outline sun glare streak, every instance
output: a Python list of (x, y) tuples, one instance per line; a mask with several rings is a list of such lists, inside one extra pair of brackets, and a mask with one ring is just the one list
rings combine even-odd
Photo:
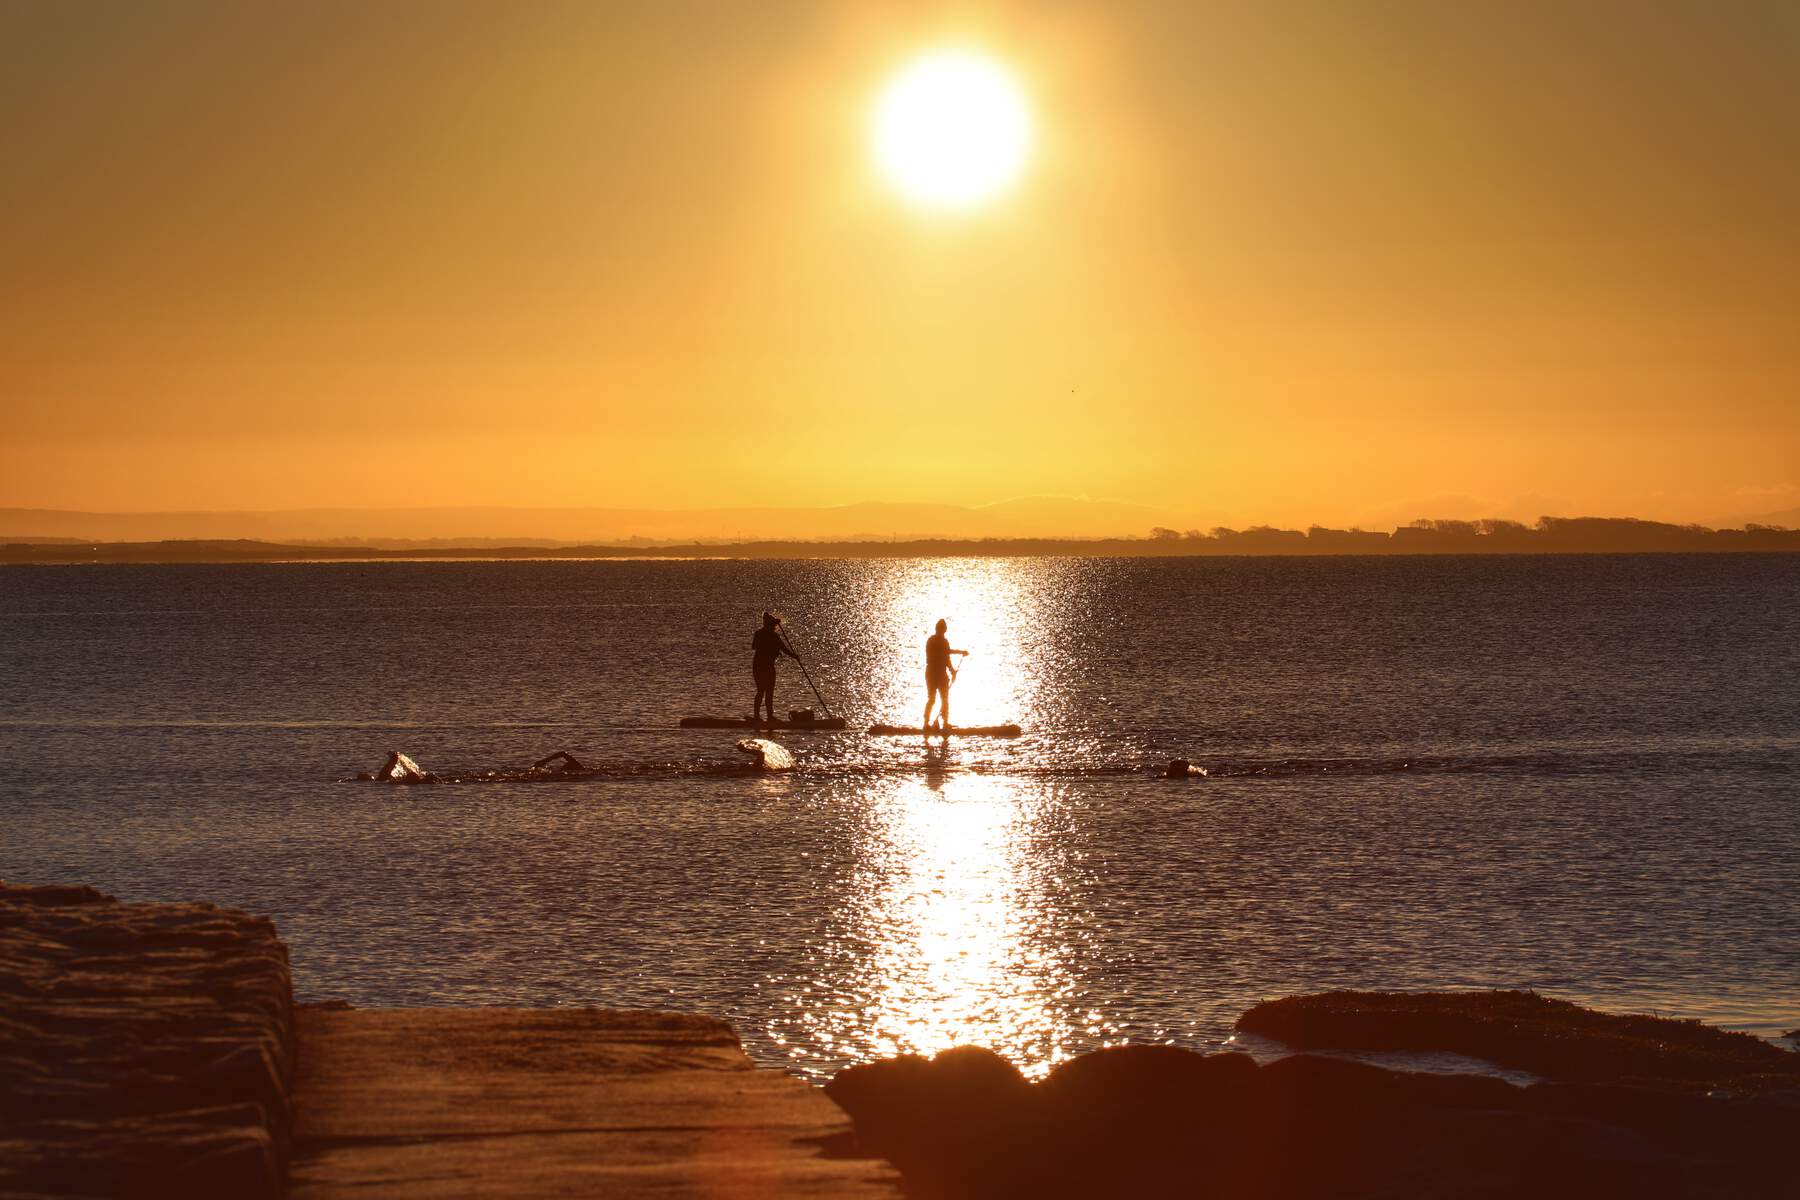
[(869, 817), (852, 886), (857, 905), (842, 914), (845, 926), (825, 952), (825, 975), (795, 999), (800, 1016), (795, 1039), (856, 1062), (905, 1053), (931, 1055), (957, 1045), (979, 1045), (1000, 1052), (1036, 1077), (1069, 1057), (1081, 1036), (1067, 947), (1058, 938), (1057, 897), (1043, 880), (1056, 872), (1032, 846), (1050, 799), (1014, 778), (928, 774), (863, 789), (854, 801)]
[(1011, 75), (990, 58), (965, 50), (946, 50), (923, 56), (906, 67), (887, 85), (876, 102), (872, 131), (875, 162), (882, 175), (907, 199), (923, 207), (951, 213), (971, 210), (1009, 188), (1023, 172), (1032, 140), (1032, 121), (1023, 93)]
[(879, 1054), (934, 1053), (962, 1044), (1035, 1051), (1024, 1058), (1047, 1066), (1061, 1057), (1061, 1031), (1047, 995), (1055, 990), (1056, 966), (1019, 937), (1032, 904), (1020, 859), (1028, 820), (1009, 780), (975, 778), (958, 780), (954, 801), (925, 781), (909, 782), (886, 806), (883, 830), (895, 866), (871, 906), (871, 923), (886, 932), (870, 962), (876, 987), (867, 1015)]

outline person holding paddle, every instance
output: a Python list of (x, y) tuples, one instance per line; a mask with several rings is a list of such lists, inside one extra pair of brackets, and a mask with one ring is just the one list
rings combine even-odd
[(922, 728), (928, 733), (931, 728), (931, 718), (934, 701), (938, 702), (943, 727), (946, 732), (950, 729), (949, 690), (957, 672), (951, 661), (951, 656), (966, 656), (968, 651), (951, 648), (947, 636), (947, 620), (941, 619), (936, 622), (936, 633), (926, 641), (926, 679), (927, 693)]
[(776, 677), (776, 666), (779, 656), (784, 654), (800, 662), (799, 657), (787, 644), (780, 632), (781, 618), (765, 609), (762, 627), (753, 634), (753, 674), (756, 685), (756, 697), (751, 720), (755, 723), (767, 698), (767, 721), (772, 727), (777, 719), (773, 696)]

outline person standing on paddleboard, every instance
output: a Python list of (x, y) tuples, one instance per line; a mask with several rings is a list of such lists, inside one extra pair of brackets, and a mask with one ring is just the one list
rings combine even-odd
[(778, 657), (784, 654), (799, 661), (799, 657), (787, 645), (780, 632), (781, 619), (772, 612), (765, 609), (762, 627), (753, 634), (753, 674), (756, 685), (756, 697), (753, 709), (752, 724), (756, 722), (766, 697), (768, 721), (771, 726), (775, 723), (774, 690)]
[(950, 663), (953, 655), (967, 655), (968, 651), (951, 648), (947, 637), (947, 621), (941, 618), (936, 624), (936, 633), (926, 641), (926, 676), (927, 696), (922, 724), (923, 730), (930, 732), (933, 703), (937, 700), (944, 729), (948, 730), (950, 725), (949, 690), (957, 669)]

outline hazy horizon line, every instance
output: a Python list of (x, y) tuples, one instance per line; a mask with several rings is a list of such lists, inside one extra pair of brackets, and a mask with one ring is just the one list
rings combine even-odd
[(1386, 534), (1422, 523), (1459, 522), (1529, 524), (1549, 520), (1610, 520), (1723, 530), (1800, 524), (1800, 509), (1687, 521), (1647, 517), (1578, 515), (1567, 506), (1526, 517), (1522, 505), (1493, 505), (1477, 517), (1473, 500), (1422, 501), (1416, 512), (1451, 509), (1448, 515), (1371, 520), (1248, 521), (1116, 500), (1047, 495), (1019, 497), (977, 505), (874, 500), (828, 505), (777, 505), (693, 508), (633, 508), (597, 505), (536, 506), (471, 504), (394, 507), (331, 506), (257, 509), (95, 510), (0, 506), (0, 543), (130, 543), (245, 540), (296, 546), (457, 547), (652, 546), (773, 542), (858, 542), (1142, 539), (1157, 535), (1197, 537), (1219, 531), (1316, 529)]
[(323, 543), (284, 543), (245, 539), (171, 539), (143, 542), (106, 542), (44, 538), (0, 544), (0, 564), (98, 563), (206, 563), (344, 560), (523, 559), (914, 557), (1109, 557), (1506, 555), (1635, 553), (1800, 552), (1800, 529), (1754, 524), (1726, 530), (1629, 518), (1542, 518), (1532, 525), (1506, 520), (1419, 520), (1390, 532), (1337, 529), (1314, 525), (1303, 531), (1266, 526), (1180, 531), (1159, 527), (1142, 536), (1094, 538), (773, 539), (761, 541), (546, 545), (525, 542), (476, 544), (376, 545), (349, 539)]

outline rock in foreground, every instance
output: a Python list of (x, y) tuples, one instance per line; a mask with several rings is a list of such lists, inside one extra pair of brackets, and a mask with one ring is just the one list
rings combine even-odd
[(1095, 1052), (1065, 1063), (1035, 1085), (990, 1051), (961, 1047), (930, 1060), (909, 1056), (845, 1070), (826, 1089), (851, 1114), (864, 1149), (890, 1157), (920, 1197), (1360, 1197), (1726, 1197), (1790, 1194), (1795, 1181), (1790, 1147), (1800, 1143), (1800, 1099), (1765, 1087), (1754, 1097), (1590, 1078), (1518, 1088), (1492, 1077), (1402, 1073), (1307, 1053), (1260, 1066), (1243, 1054), (1204, 1055), (1171, 1047), (1125, 1047)]
[(1634, 1080), (1697, 1085), (1746, 1093), (1800, 1089), (1800, 1057), (1750, 1034), (1723, 1031), (1700, 1023), (1640, 1015), (1607, 1014), (1526, 991), (1420, 992), (1339, 991), (1263, 1002), (1245, 1013), (1235, 1025), (1239, 1030), (1270, 1037), (1301, 1050), (1450, 1051), (1557, 1080), (1590, 1082)]
[(91, 888), (0, 885), (0, 1193), (78, 1194), (122, 1197), (228, 1195), (247, 1198), (279, 1195), (289, 1140), (287, 1087), (294, 1065), (293, 1016), (287, 954), (269, 921), (203, 904), (123, 904)]

